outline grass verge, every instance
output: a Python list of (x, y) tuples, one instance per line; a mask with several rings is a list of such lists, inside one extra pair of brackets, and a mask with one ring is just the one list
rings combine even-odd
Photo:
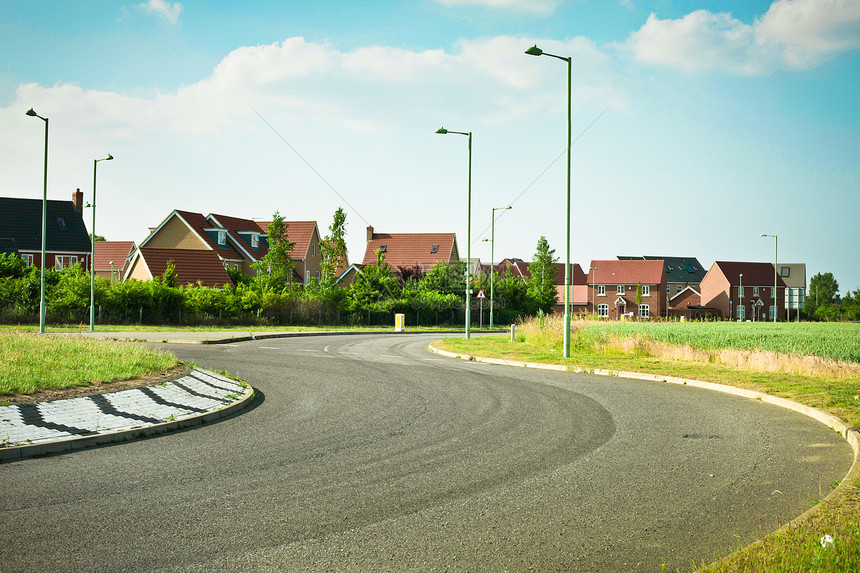
[[(733, 340), (730, 334), (723, 335), (722, 347), (707, 340), (712, 350), (705, 353), (678, 352), (679, 347), (692, 346), (684, 336), (705, 340), (714, 337), (714, 330), (696, 331), (697, 324), (684, 324), (687, 334), (669, 333), (661, 337), (649, 335), (646, 329), (579, 323), (571, 337), (571, 358), (562, 357), (560, 327), (546, 323), (521, 325), (515, 343), (506, 336), (446, 339), (434, 345), (463, 356), (476, 355), (522, 362), (542, 362), (592, 370), (596, 368), (618, 371), (641, 372), (701, 380), (740, 387), (790, 399), (836, 415), (854, 427), (860, 426), (860, 376), (853, 361), (834, 369), (830, 363), (818, 364), (807, 373), (788, 371), (789, 355), (770, 352), (762, 362), (728, 357), (723, 364), (727, 346), (732, 346)], [(860, 572), (860, 476), (856, 471), (845, 484), (811, 512), (761, 540), (712, 563), (702, 563), (694, 569), (710, 573), (810, 571)], [(764, 352), (760, 346), (745, 345), (729, 348), (743, 356)], [(860, 331), (857, 324), (838, 327), (842, 333)], [(812, 339), (808, 344), (822, 349), (827, 344)], [(670, 336), (679, 337), (674, 345), (661, 341)], [(832, 335), (833, 329), (818, 329), (825, 338)], [(742, 331), (745, 338), (755, 334), (746, 325)], [(821, 543), (826, 534), (833, 538), (832, 543)], [(797, 329), (807, 337), (814, 331)], [(762, 338), (773, 339), (772, 332)]]
[(138, 344), (120, 343), (82, 337), (67, 336), (57, 337), (18, 332), (0, 332), (0, 354), (3, 358), (3, 367), (0, 371), (0, 395), (30, 394), (43, 391), (98, 384), (138, 377), (168, 370), (179, 363), (175, 356), (161, 352), (156, 352)]

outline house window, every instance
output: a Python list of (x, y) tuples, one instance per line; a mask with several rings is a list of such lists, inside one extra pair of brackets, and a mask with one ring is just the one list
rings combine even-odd
[(753, 296), (759, 296), (759, 287), (753, 287)]
[(670, 294), (671, 292), (671, 285), (668, 285), (667, 283), (667, 294)]
[(380, 245), (379, 250), (380, 252), (385, 253), (387, 249), (387, 245)]
[(605, 296), (605, 285), (598, 285), (597, 288), (597, 295), (600, 296)]
[(59, 227), (62, 228), (66, 228), (66, 223), (63, 217), (57, 217), (57, 222)]
[(598, 304), (597, 309), (597, 313), (599, 317), (608, 317), (609, 315), (609, 305), (607, 304)]
[(624, 285), (617, 285), (617, 294), (619, 295), (623, 295), (625, 291), (625, 289)]
[(650, 316), (649, 311), (649, 305), (647, 304), (641, 304), (638, 308), (638, 314), (640, 318), (647, 318)]
[(226, 232), (224, 231), (218, 231), (217, 238), (217, 244), (221, 246), (227, 245), (226, 244)]
[(252, 248), (258, 248), (259, 246), (259, 236), (257, 235), (252, 235), (251, 238), (251, 244)]
[(316, 244), (311, 244), (311, 256), (316, 256)]
[(74, 255), (59, 255), (55, 257), (55, 269), (59, 270), (65, 268), (75, 265), (78, 261), (78, 257)]
[(683, 289), (683, 285), (677, 285), (676, 290), (676, 292), (681, 292)]
[(650, 296), (650, 285), (642, 285), (642, 296)]
[(31, 254), (22, 254), (21, 257), (27, 267), (32, 266), (33, 264), (33, 255)]
[(311, 275), (309, 270), (306, 270), (305, 273), (305, 284), (309, 284)]
[(775, 307), (774, 305), (770, 305), (769, 310), (769, 319), (772, 320), (774, 319), (775, 313)]
[(745, 307), (742, 305), (738, 305), (737, 310), (737, 317), (740, 321), (745, 319)]
[(772, 287), (770, 288), (771, 294), (772, 295), (770, 295), (772, 299), (775, 299), (776, 295), (775, 289)]
[(432, 245), (431, 248), (431, 254), (436, 254), (438, 250), (438, 245)]
[(789, 277), (790, 275), (790, 267), (786, 266), (784, 266), (780, 268), (780, 276), (785, 277)]

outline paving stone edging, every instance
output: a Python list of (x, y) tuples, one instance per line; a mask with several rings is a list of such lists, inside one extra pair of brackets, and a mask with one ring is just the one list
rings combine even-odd
[[(255, 396), (255, 390), (249, 385), (245, 384), (236, 400), (224, 405), (201, 412), (190, 413), (159, 423), (145, 423), (138, 426), (77, 437), (56, 439), (31, 444), (10, 446), (0, 448), (0, 461), (12, 460), (57, 453), (99, 445), (121, 442), (173, 431), (207, 423), (229, 416), (251, 404)], [(194, 368), (189, 374), (197, 373), (227, 381), (238, 387), (238, 383), (211, 371)], [(225, 392), (225, 397), (239, 394), (239, 390), (235, 392)], [(103, 394), (103, 396), (130, 391), (129, 390)]]
[(455, 353), (437, 348), (432, 343), (428, 345), (432, 352), (447, 357), (485, 363), (515, 367), (579, 373), (586, 373), (668, 383), (701, 388), (739, 396), (768, 403), (797, 412), (812, 418), (837, 432), (846, 440), (853, 450), (854, 458), (851, 468), (836, 488), (827, 495), (822, 501), (779, 529), (784, 529), (808, 515), (817, 511), (822, 504), (842, 489), (849, 487), (849, 483), (860, 476), (860, 432), (837, 417), (817, 409), (786, 399), (754, 391), (721, 384), (676, 377), (653, 374), (602, 369), (585, 369), (580, 367), (551, 364), (517, 361)]

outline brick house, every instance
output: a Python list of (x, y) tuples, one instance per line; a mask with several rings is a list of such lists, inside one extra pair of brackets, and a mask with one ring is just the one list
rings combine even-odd
[[(91, 249), (90, 237), (83, 220), (83, 194), (78, 188), (72, 195), (72, 201), (50, 200), (46, 201), (46, 221), (45, 262), (48, 268), (60, 269), (80, 263), (84, 270), (89, 270)], [(42, 223), (43, 201), (39, 199), (9, 198), (2, 197), (0, 201), (0, 238), (4, 246), (4, 251), (16, 254), (30, 266), (42, 267), (41, 255), (42, 245)]]
[(452, 264), (460, 260), (455, 233), (376, 233), (372, 226), (368, 226), (366, 250), (361, 265), (374, 265), (377, 261), (376, 252), (378, 248), (385, 256), (385, 260), (396, 274), (402, 275), (401, 269), (407, 269), (422, 274), (427, 272), (435, 265), (440, 262)]
[(94, 246), (94, 263), (93, 267), (96, 276), (109, 279), (113, 282), (119, 282), (123, 281), (132, 257), (136, 249), (134, 241), (97, 241)]
[[(665, 264), (663, 260), (614, 260), (591, 260), (590, 271), (587, 277), (588, 299), (586, 306), (587, 312), (602, 318), (619, 320), (623, 318), (636, 318), (643, 319), (662, 315), (665, 310), (664, 294), (666, 287)], [(636, 304), (637, 291), (641, 284), (642, 294), (641, 306)]]
[(777, 320), (784, 320), (786, 316), (784, 298), (785, 282), (777, 275), (777, 292), (774, 294), (774, 267), (772, 263), (749, 262), (735, 262), (717, 261), (711, 267), (701, 283), (701, 297), (703, 306), (716, 308), (723, 317), (754, 321), (765, 320), (772, 320), (775, 312)]

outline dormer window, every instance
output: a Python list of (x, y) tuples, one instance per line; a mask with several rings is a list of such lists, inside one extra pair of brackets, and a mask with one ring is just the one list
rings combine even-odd
[(217, 245), (222, 246), (226, 245), (226, 232), (224, 231), (218, 231), (217, 236)]
[(258, 248), (259, 246), (259, 235), (254, 234), (252, 235), (251, 236), (251, 244), (252, 248)]
[(437, 244), (431, 246), (431, 254), (436, 254), (438, 251), (438, 246)]
[(385, 253), (387, 249), (387, 245), (382, 245), (379, 247), (379, 251), (383, 253)]
[(66, 228), (66, 223), (64, 218), (62, 217), (57, 217), (57, 222), (59, 227), (62, 228)]

